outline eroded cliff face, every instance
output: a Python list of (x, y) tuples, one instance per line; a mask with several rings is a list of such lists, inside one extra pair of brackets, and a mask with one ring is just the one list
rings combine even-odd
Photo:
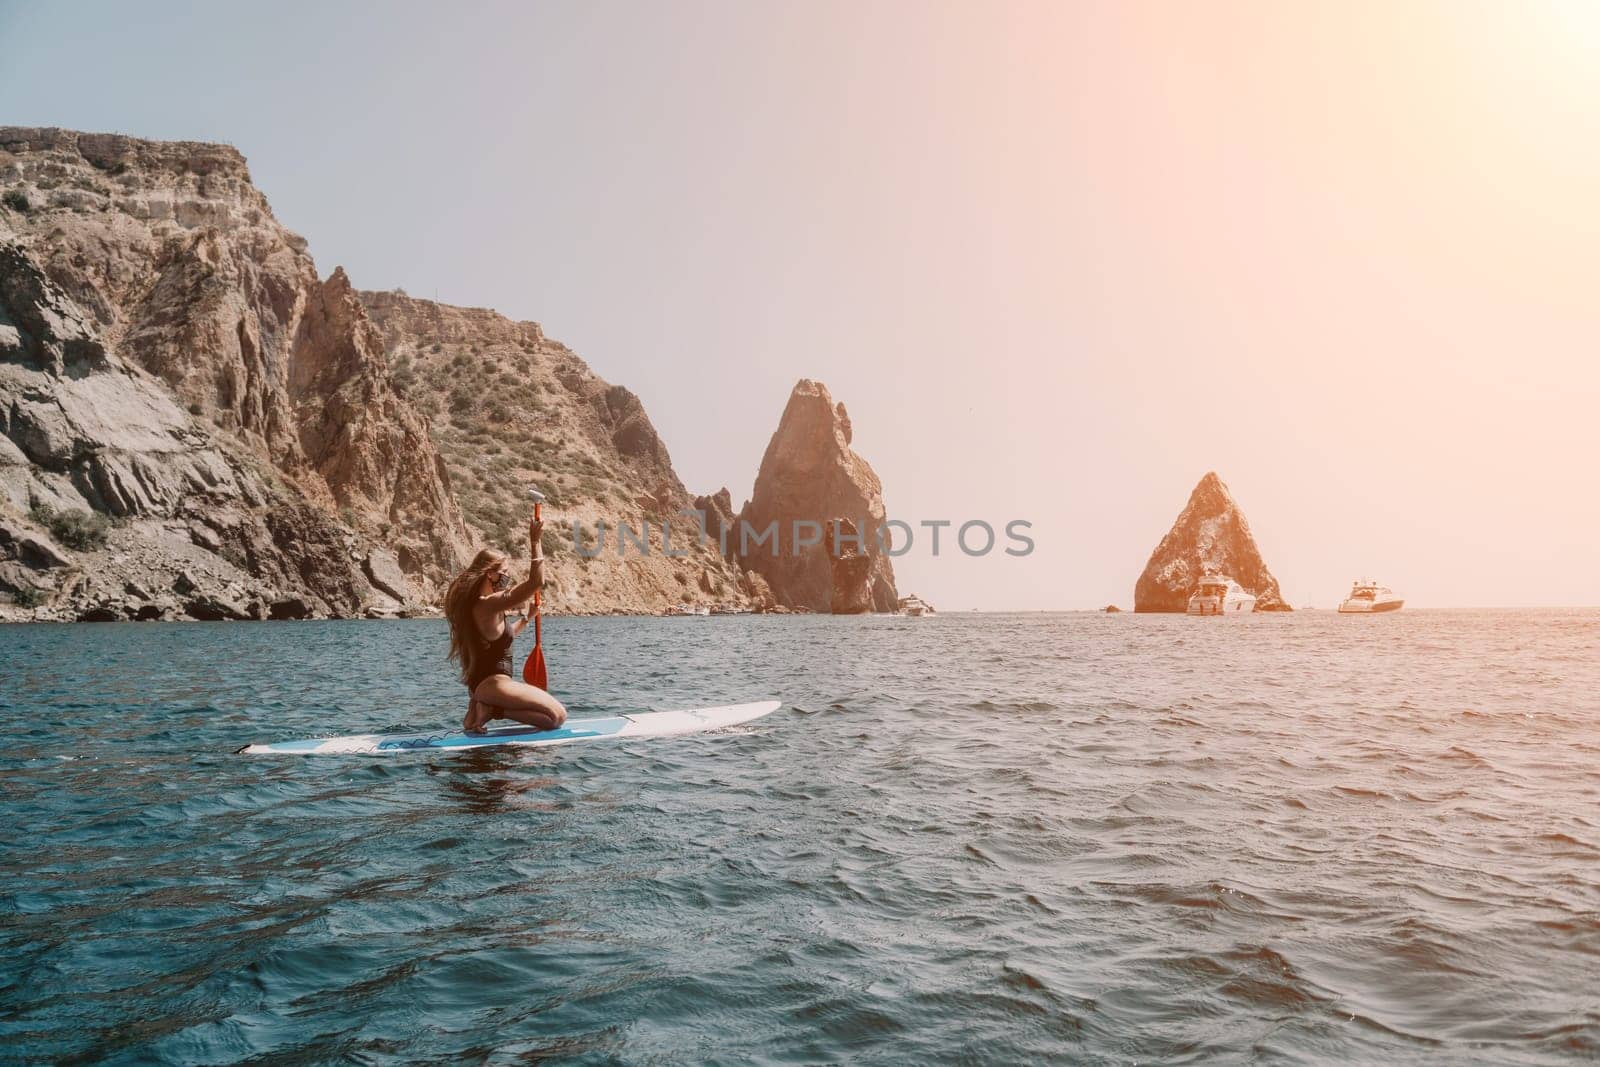
[[(547, 493), (548, 608), (554, 612), (656, 612), (678, 603), (759, 609), (894, 610), (893, 568), (876, 546), (835, 556), (824, 543), (797, 556), (719, 550), (717, 533), (743, 517), (761, 526), (793, 519), (858, 521), (870, 532), (884, 517), (879, 480), (850, 447), (850, 418), (816, 382), (801, 382), (763, 461), (754, 496), (737, 517), (727, 492), (691, 499), (637, 396), (596, 376), (576, 355), (531, 323), (388, 293), (356, 291), (341, 268), (321, 279), (302, 239), (280, 226), (237, 151), (224, 145), (152, 141), (51, 129), (0, 127), (0, 596), (0, 615), (11, 618), (217, 618), (407, 613), (429, 604), (468, 552), (487, 541), (523, 556), (528, 484)], [(590, 533), (605, 524), (605, 547), (593, 557), (572, 550), (573, 523)], [(711, 540), (699, 542), (690, 510), (704, 513)], [(620, 553), (618, 527), (633, 533)]]
[[(685, 513), (696, 506), (674, 471), (670, 456), (636, 395), (597, 376), (567, 347), (546, 337), (538, 323), (513, 321), (489, 309), (454, 307), (390, 291), (358, 294), (379, 332), (397, 383), (427, 417), (468, 523), (477, 538), (525, 558), (526, 489), (533, 485), (546, 494), (547, 606), (553, 613), (659, 612), (678, 604), (759, 608), (764, 590), (752, 584), (735, 564), (722, 556), (713, 537), (702, 545), (695, 520)], [(579, 523), (589, 546), (602, 522), (607, 531), (603, 548), (591, 558), (573, 550), (572, 523)], [(619, 555), (617, 528), (625, 522), (640, 540), (648, 524), (648, 555), (631, 539)], [(661, 523), (671, 520), (671, 545), (662, 542)]]
[[(802, 379), (795, 387), (761, 462), (752, 497), (739, 514), (741, 524), (730, 541), (743, 566), (764, 577), (779, 604), (821, 612), (894, 612), (897, 602), (892, 563), (875, 536), (886, 518), (881, 483), (866, 460), (851, 449), (852, 426), (843, 402), (835, 403), (823, 383)], [(744, 523), (759, 533), (775, 522), (778, 538), (776, 554), (769, 545), (747, 548), (742, 539)], [(821, 525), (820, 543), (795, 551), (800, 539), (792, 537), (796, 520)], [(844, 536), (859, 533), (865, 546), (834, 541), (834, 521), (851, 524)]]
[[(206, 455), (199, 437), (214, 441), (210, 452), (232, 456), (232, 477), (251, 467), (256, 487), (225, 493), (231, 505), (275, 510), (282, 540), (305, 536), (349, 542), (340, 555), (394, 554), (416, 600), (428, 600), (466, 549), (466, 532), (424, 420), (393, 387), (380, 339), (341, 270), (322, 282), (302, 240), (279, 225), (237, 151), (222, 145), (152, 141), (51, 129), (0, 127), (0, 240), (13, 248), (3, 267), (15, 286), (36, 286), (26, 262), (49, 284), (10, 302), (12, 316), (69, 306), (79, 320), (48, 332), (60, 348), (60, 367), (28, 366), (36, 376), (12, 394), (10, 465), (65, 475), (78, 488), (76, 504), (123, 519), (165, 518), (197, 501), (177, 489), (192, 482), (177, 473), (180, 454)], [(71, 409), (72, 440), (95, 455), (123, 457), (129, 468), (121, 478), (66, 472), (55, 446), (22, 446), (45, 432), (29, 420), (33, 404)], [(277, 545), (284, 575), (323, 572), (316, 546)], [(13, 511), (65, 494), (60, 483), (32, 472), (26, 480), (38, 501), (12, 501)], [(356, 610), (349, 588), (322, 598), (336, 614)], [(90, 409), (119, 411), (116, 427), (92, 427)], [(106, 446), (136, 432), (150, 434), (145, 450)], [(88, 349), (87, 335), (105, 360), (77, 374)], [(103, 391), (118, 393), (118, 404), (103, 408)], [(275, 566), (259, 551), (263, 576)], [(194, 463), (221, 470), (212, 459), (193, 458)]]
[(65, 619), (254, 618), (401, 612), (406, 598), (375, 588), (363, 574), (362, 559), (384, 554), (277, 482), (256, 456), (210, 424), (182, 410), (159, 381), (111, 352), (91, 315), (62, 290), (20, 246), (0, 239), (0, 588), (14, 612), (25, 608), (36, 617)]
[(1208, 472), (1199, 482), (1173, 526), (1157, 546), (1137, 582), (1134, 596), (1135, 612), (1183, 612), (1206, 569), (1213, 568), (1237, 581), (1243, 588), (1257, 596), (1257, 611), (1290, 610), (1280, 594), (1277, 582), (1262, 559), (1245, 517), (1226, 486), (1214, 472)]

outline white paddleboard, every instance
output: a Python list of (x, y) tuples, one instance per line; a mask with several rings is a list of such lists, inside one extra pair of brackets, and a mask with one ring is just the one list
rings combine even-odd
[(741, 724), (770, 714), (781, 706), (778, 700), (699, 709), (628, 714), (600, 718), (570, 719), (559, 729), (546, 731), (520, 725), (491, 728), (481, 735), (470, 735), (457, 731), (428, 734), (370, 734), (247, 745), (237, 751), (241, 754), (341, 755), (349, 754), (384, 755), (412, 752), (458, 751), (497, 746), (539, 747), (606, 739), (658, 738), (703, 732)]

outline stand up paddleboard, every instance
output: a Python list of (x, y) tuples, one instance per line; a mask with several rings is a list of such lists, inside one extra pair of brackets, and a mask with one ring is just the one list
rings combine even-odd
[(497, 746), (541, 747), (605, 739), (659, 738), (704, 732), (745, 723), (769, 714), (781, 707), (779, 700), (700, 709), (630, 714), (598, 718), (570, 719), (561, 729), (545, 731), (522, 725), (493, 728), (478, 736), (458, 732), (426, 734), (371, 734), (248, 745), (238, 750), (239, 754), (340, 755), (347, 754), (382, 755), (422, 751), (457, 751)]

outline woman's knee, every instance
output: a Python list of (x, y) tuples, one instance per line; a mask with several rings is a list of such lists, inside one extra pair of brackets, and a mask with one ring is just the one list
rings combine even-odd
[(543, 707), (555, 720), (558, 726), (565, 722), (567, 718), (567, 710), (562, 702), (553, 695), (543, 690), (539, 690)]
[(553, 718), (558, 726), (565, 722), (567, 718), (567, 710), (562, 702), (547, 691), (535, 688), (534, 692), (537, 696), (537, 703), (540, 711), (549, 715)]

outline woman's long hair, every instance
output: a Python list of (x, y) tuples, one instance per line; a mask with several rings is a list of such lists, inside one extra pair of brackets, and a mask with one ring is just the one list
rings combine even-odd
[(448, 658), (461, 661), (461, 681), (467, 682), (477, 665), (476, 659), (486, 646), (478, 631), (472, 608), (480, 596), (479, 592), (483, 578), (493, 568), (504, 565), (508, 557), (503, 553), (486, 547), (478, 553), (467, 567), (449, 584), (444, 600), (444, 611), (450, 627), (450, 641)]

